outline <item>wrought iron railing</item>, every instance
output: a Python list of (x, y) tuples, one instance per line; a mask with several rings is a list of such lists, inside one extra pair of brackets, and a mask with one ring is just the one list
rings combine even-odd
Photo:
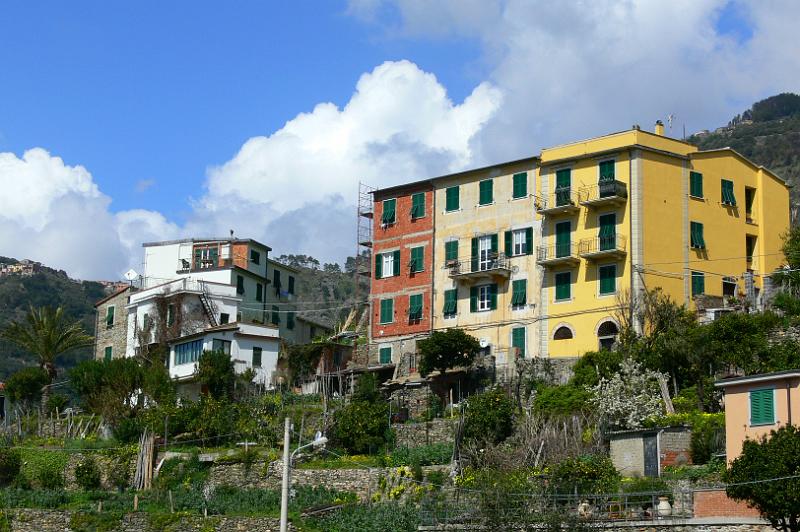
[(577, 192), (570, 187), (557, 189), (552, 193), (544, 195), (539, 195), (534, 198), (534, 204), (537, 211), (544, 211), (553, 209), (577, 207), (579, 200)]
[(604, 252), (626, 252), (626, 236), (616, 234), (612, 235), (580, 240), (578, 252), (582, 255), (599, 253)]
[(537, 247), (537, 260), (541, 262), (559, 259), (577, 258), (578, 245), (574, 242), (570, 241), (548, 245), (542, 245)]
[(479, 257), (460, 260), (453, 260), (447, 261), (446, 265), (450, 270), (450, 276), (497, 270), (510, 270), (509, 260), (504, 253), (490, 253), (487, 257), (483, 258)]
[(592, 202), (607, 199), (628, 198), (627, 186), (625, 183), (617, 180), (606, 180), (594, 185), (582, 188), (579, 192), (580, 202)]

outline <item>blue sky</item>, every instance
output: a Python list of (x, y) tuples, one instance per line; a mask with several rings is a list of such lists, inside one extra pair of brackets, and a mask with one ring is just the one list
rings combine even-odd
[(776, 0), (768, 3), (739, 0), (595, 0), (591, 2), (531, 0), (371, 0), (275, 2), (111, 2), (11, 1), (0, 6), (0, 203), (0, 255), (38, 259), (82, 278), (114, 278), (141, 262), (141, 241), (227, 233), (229, 229), (266, 242), (278, 253), (309, 253), (323, 260), (342, 260), (354, 251), (354, 200), (359, 179), (380, 187), (537, 153), (541, 147), (642, 125), (676, 115), (672, 136), (721, 125), (759, 99), (783, 91), (800, 92), (800, 46), (794, 25), (800, 18), (800, 1)]

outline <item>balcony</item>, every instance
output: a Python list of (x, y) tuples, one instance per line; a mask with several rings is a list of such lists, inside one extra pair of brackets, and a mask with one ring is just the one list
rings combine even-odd
[(603, 206), (607, 205), (625, 203), (628, 197), (627, 184), (617, 180), (609, 180), (607, 181), (602, 181), (595, 185), (583, 188), (579, 191), (580, 204), (588, 207)]
[(547, 246), (545, 245), (537, 247), (537, 260), (538, 264), (546, 267), (563, 266), (573, 266), (579, 263), (580, 260), (576, 252), (579, 246), (574, 242), (568, 242), (566, 243), (556, 244)]
[(600, 237), (581, 240), (579, 244), (579, 255), (587, 260), (616, 259), (626, 256), (626, 238), (622, 235), (614, 235), (606, 237)]
[(229, 267), (233, 265), (233, 260), (229, 258), (219, 259), (221, 258), (211, 258), (207, 259), (202, 259), (193, 262), (187, 259), (179, 259), (177, 264), (176, 273), (180, 274)]
[(458, 260), (447, 261), (446, 266), (450, 269), (449, 277), (456, 280), (462, 280), (468, 282), (472, 282), (484, 280), (491, 280), (499, 278), (504, 279), (509, 279), (511, 272), (511, 268), (508, 258), (502, 253), (494, 253), (484, 259)]
[(537, 212), (542, 215), (574, 214), (579, 211), (578, 198), (577, 193), (570, 188), (565, 188), (561, 189), (557, 189), (554, 193), (541, 196), (535, 196), (534, 201), (534, 205)]

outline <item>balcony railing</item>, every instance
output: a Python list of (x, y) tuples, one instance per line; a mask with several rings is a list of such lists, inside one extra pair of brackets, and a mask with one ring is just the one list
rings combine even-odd
[(504, 253), (493, 253), (483, 258), (474, 258), (462, 260), (452, 260), (447, 262), (445, 266), (449, 268), (449, 276), (452, 278), (476, 278), (484, 276), (499, 276), (506, 277), (510, 276), (511, 270), (510, 264), (508, 259)]
[(573, 213), (579, 211), (579, 198), (577, 193), (570, 187), (557, 189), (554, 192), (546, 195), (536, 196), (534, 201), (535, 209), (541, 214), (545, 215), (550, 214)]
[(589, 259), (619, 256), (624, 256), (626, 253), (626, 239), (624, 235), (614, 235), (580, 240), (579, 251), (580, 256)]
[(176, 273), (189, 273), (195, 271), (201, 271), (211, 269), (228, 267), (233, 265), (233, 260), (229, 258), (223, 259), (216, 258), (218, 259), (202, 259), (198, 261), (186, 259), (179, 259), (177, 264)]
[(559, 243), (551, 245), (543, 245), (537, 247), (537, 262), (541, 265), (549, 266), (556, 265), (560, 265), (579, 262), (579, 258), (577, 254), (578, 246), (576, 242)]
[(579, 191), (580, 204), (587, 206), (626, 202), (628, 196), (627, 185), (621, 181), (615, 180), (606, 180), (598, 183), (598, 184), (583, 188)]

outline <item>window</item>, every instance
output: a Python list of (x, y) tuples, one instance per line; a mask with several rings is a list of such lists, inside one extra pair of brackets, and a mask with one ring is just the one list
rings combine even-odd
[(411, 219), (416, 219), (421, 218), (425, 216), (425, 193), (421, 192), (412, 195)]
[(244, 284), (244, 280), (243, 276), (239, 275), (237, 275), (237, 294), (243, 294), (245, 293)]
[(380, 301), (380, 323), (383, 324), (392, 323), (394, 315), (393, 303), (393, 299), (384, 299)]
[(280, 323), (280, 318), (279, 307), (274, 305), (272, 306), (271, 323), (274, 325), (279, 325)]
[(704, 287), (704, 272), (691, 271), (691, 290), (692, 296), (702, 295), (705, 292)]
[(104, 350), (104, 361), (108, 362), (112, 360), (113, 356), (113, 346), (106, 346)]
[(379, 350), (379, 358), (380, 364), (387, 364), (391, 363), (392, 355), (392, 350), (391, 345), (387, 347), (381, 347)]
[(115, 306), (112, 305), (107, 307), (106, 320), (106, 324), (107, 328), (109, 328), (113, 327), (114, 323), (115, 311)]
[(475, 312), (491, 310), (495, 310), (497, 307), (497, 284), (489, 284), (479, 286), (471, 287), (470, 292), (470, 300), (471, 312)]
[(460, 206), (460, 195), (459, 186), (455, 186), (446, 188), (446, 205), (445, 209), (447, 212), (459, 210)]
[(253, 347), (252, 364), (253, 367), (262, 367), (262, 347)]
[(615, 160), (609, 160), (605, 161), (601, 161), (599, 164), (599, 182), (604, 182), (611, 181), (615, 180)]
[(282, 286), (281, 275), (281, 271), (277, 270), (273, 270), (273, 284), (276, 291), (277, 293)]
[(250, 249), (250, 261), (255, 264), (260, 264), (260, 254), (258, 251)]
[(555, 331), (553, 335), (553, 340), (565, 340), (572, 339), (573, 335), (572, 331), (569, 327), (565, 326), (559, 326)]
[(755, 197), (755, 189), (749, 187), (745, 187), (745, 202), (746, 222), (753, 223), (753, 208)]
[(444, 301), (443, 314), (445, 318), (450, 318), (454, 317), (457, 313), (457, 289), (444, 290)]
[(220, 316), (219, 323), (221, 324), (225, 324), (229, 323), (229, 321), (230, 317), (228, 313), (221, 313)]
[(525, 358), (526, 336), (526, 331), (525, 327), (516, 327), (511, 330), (512, 340), (512, 347), (516, 352), (518, 358)]
[(610, 213), (598, 217), (599, 227), (599, 231), (598, 235), (599, 241), (599, 250), (603, 251), (608, 250), (612, 250), (616, 248), (616, 214)]
[(770, 425), (775, 423), (774, 393), (773, 389), (751, 390), (749, 394), (750, 404), (750, 425)]
[(455, 261), (459, 260), (458, 259), (458, 240), (452, 240), (445, 243), (445, 262)]
[(725, 277), (722, 281), (722, 289), (723, 297), (728, 298), (735, 297), (737, 289), (737, 282), (735, 278)]
[(423, 306), (423, 298), (422, 294), (415, 294), (410, 296), (409, 297), (409, 321), (415, 322), (421, 320), (422, 316)]
[(143, 326), (143, 330), (148, 331), (151, 327), (151, 322), (150, 317), (148, 313), (144, 313), (142, 321)]
[(394, 250), (396, 251), (376, 254), (375, 265), (375, 275), (376, 279), (386, 278), (399, 275), (400, 273), (400, 250)]
[(505, 232), (505, 251), (507, 256), (532, 255), (533, 228), (526, 228), (526, 229), (522, 229)]
[(396, 199), (389, 199), (383, 201), (382, 206), (383, 207), (382, 214), (382, 224), (386, 225), (390, 225), (395, 223), (396, 219)]
[(227, 355), (231, 355), (231, 341), (222, 340), (218, 339), (212, 339), (212, 351), (219, 351)]
[(514, 310), (524, 309), (527, 303), (527, 279), (522, 279), (512, 281), (512, 299), (511, 303)]
[(493, 203), (493, 180), (491, 179), (479, 181), (479, 205), (487, 205)]
[(722, 203), (730, 206), (736, 206), (736, 201), (734, 193), (734, 183), (729, 180), (721, 179)]
[(175, 321), (175, 305), (170, 303), (167, 307), (167, 315), (166, 320), (168, 328), (169, 327), (173, 326)]
[(756, 247), (757, 237), (753, 235), (746, 235), (746, 259), (748, 264), (752, 263)]
[(411, 257), (410, 262), (410, 271), (413, 273), (418, 272), (422, 272), (424, 269), (424, 247), (420, 246), (409, 249)]
[(571, 255), (571, 224), (568, 220), (564, 222), (556, 223), (555, 228), (556, 237), (555, 242), (555, 257), (567, 257)]
[(619, 330), (616, 324), (612, 321), (604, 321), (598, 329), (598, 346), (600, 350), (611, 350), (614, 346), (616, 342)]
[(555, 282), (555, 301), (561, 301), (571, 299), (571, 272), (560, 272), (555, 274), (554, 278)]
[(525, 172), (513, 174), (513, 188), (512, 197), (515, 199), (519, 198), (523, 198), (527, 196), (527, 173)]
[(492, 269), (496, 265), (497, 251), (497, 234), (492, 235), (487, 235), (480, 237), (474, 237), (471, 241), (471, 271), (484, 271)]
[(571, 204), (571, 169), (567, 168), (556, 171), (556, 185), (555, 189), (556, 199), (556, 206), (563, 206)]
[(295, 313), (294, 311), (291, 311), (287, 312), (286, 317), (287, 329), (292, 330), (294, 329), (295, 325)]
[(288, 285), (287, 292), (292, 295), (295, 294), (295, 277), (290, 275), (288, 277)]
[(256, 301), (262, 302), (263, 298), (263, 286), (261, 283), (257, 283), (256, 286)]
[(703, 224), (698, 222), (691, 222), (690, 227), (691, 247), (697, 249), (705, 249), (706, 246), (703, 235)]
[(203, 344), (202, 340), (196, 340), (194, 341), (188, 342), (176, 345), (174, 349), (175, 351), (175, 364), (179, 365), (198, 361), (203, 350)]
[(616, 293), (616, 265), (610, 265), (598, 266), (599, 290), (600, 295), (606, 295)]
[(698, 198), (703, 198), (703, 177), (701, 173), (692, 171), (690, 174), (690, 196)]
[(218, 248), (216, 247), (200, 247), (195, 249), (194, 260), (195, 269), (204, 269), (218, 267)]

